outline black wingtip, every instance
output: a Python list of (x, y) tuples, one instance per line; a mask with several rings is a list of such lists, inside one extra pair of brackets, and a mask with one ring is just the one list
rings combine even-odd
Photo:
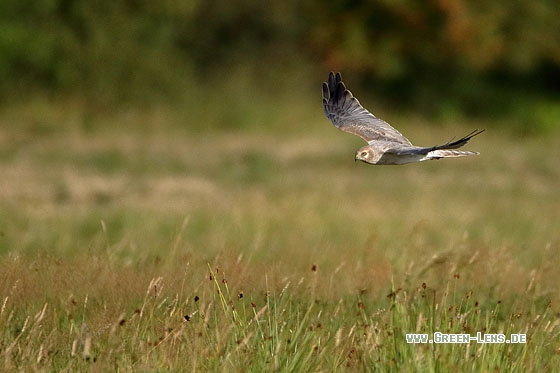
[(351, 94), (347, 91), (346, 87), (342, 81), (340, 72), (335, 72), (337, 73), (331, 71), (327, 82), (323, 82), (322, 91), (323, 96), (324, 104), (329, 102), (338, 103), (342, 98), (346, 99), (344, 95)]
[(460, 139), (456, 141), (449, 144), (449, 146), (454, 147), (460, 147), (468, 143), (468, 141), (474, 137), (480, 134), (485, 131), (485, 129), (479, 130), (477, 129)]
[(335, 77), (336, 84), (337, 83), (342, 81), (341, 77), (341, 73), (340, 72), (336, 72)]
[(328, 82), (323, 82), (322, 89), (322, 94), (323, 100), (328, 100), (330, 98), (330, 94), (329, 87), (327, 83)]
[(473, 131), (466, 136), (464, 137), (469, 139), (482, 133), (486, 130), (485, 129), (479, 130), (477, 129)]
[(480, 130), (476, 129), (464, 137), (460, 140), (458, 141), (464, 140), (466, 144), (466, 142), (467, 142), (474, 137), (484, 132), (486, 130), (484, 129)]
[(431, 150), (447, 149), (454, 149), (459, 148), (463, 146), (468, 143), (469, 140), (485, 131), (485, 129), (480, 130), (476, 129), (460, 139), (455, 141), (452, 140), (443, 145), (438, 146), (434, 146)]
[(336, 72), (331, 71), (329, 74), (328, 83), (327, 83), (331, 91), (333, 91), (336, 87), (338, 84), (338, 83), (342, 81), (340, 72)]

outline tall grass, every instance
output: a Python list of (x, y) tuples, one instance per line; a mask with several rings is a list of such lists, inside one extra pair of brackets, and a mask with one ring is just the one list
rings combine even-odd
[[(272, 370), (289, 371), (364, 370), (447, 371), (451, 369), (551, 371), (556, 365), (560, 325), (550, 303), (530, 304), (527, 292), (519, 300), (512, 297), (504, 300), (483, 296), (457, 275), (434, 287), (425, 283), (389, 289), (381, 295), (349, 294), (341, 299), (329, 300), (307, 296), (307, 283), (316, 280), (313, 270), (296, 284), (288, 280), (281, 290), (247, 294), (236, 284), (234, 289), (223, 269), (210, 267), (194, 292), (185, 291), (185, 284), (168, 290), (165, 277), (152, 278), (142, 299), (126, 299), (129, 304), (117, 313), (113, 304), (88, 296), (69, 300), (67, 305), (48, 303), (38, 307), (27, 307), (29, 315), (8, 296), (4, 297), (1, 314), (3, 369), (76, 370), (86, 369), (199, 371), (204, 370), (253, 371)], [(427, 333), (432, 336), (435, 331), (469, 335), (479, 333), (527, 334), (527, 344), (407, 344), (405, 333)]]

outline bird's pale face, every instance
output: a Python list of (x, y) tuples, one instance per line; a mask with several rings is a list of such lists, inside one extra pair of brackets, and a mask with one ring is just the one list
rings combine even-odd
[(356, 152), (355, 157), (355, 161), (359, 160), (368, 163), (373, 163), (373, 154), (374, 156), (372, 149), (367, 147), (362, 147)]

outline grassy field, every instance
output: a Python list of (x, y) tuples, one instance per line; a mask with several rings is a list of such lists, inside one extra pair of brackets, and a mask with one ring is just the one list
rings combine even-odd
[[(3, 111), (0, 128), (0, 370), (5, 371), (431, 371), (551, 371), (560, 367), (560, 273), (556, 264), (560, 247), (560, 136), (520, 138), (488, 123), (447, 123), (443, 126), (430, 125), (420, 119), (384, 113), (383, 117), (396, 124), (415, 144), (432, 145), (486, 126), (487, 130), (466, 147), (481, 152), (480, 156), (401, 166), (372, 167), (352, 160), (362, 140), (335, 130), (322, 114), (319, 103), (313, 112), (275, 110), (272, 125), (258, 112), (242, 130), (202, 129), (206, 121), (235, 120), (243, 111), (227, 118), (205, 113), (175, 115), (164, 110), (124, 110), (119, 114), (84, 116), (79, 105), (32, 104)], [(527, 334), (527, 344), (406, 344), (406, 333)]]

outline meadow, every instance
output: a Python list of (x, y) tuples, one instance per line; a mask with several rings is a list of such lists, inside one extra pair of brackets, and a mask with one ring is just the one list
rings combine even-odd
[[(218, 114), (208, 111), (178, 113), (155, 107), (86, 115), (80, 102), (55, 102), (40, 100), (3, 110), (0, 122), (0, 371), (303, 371), (554, 371), (560, 367), (560, 275), (556, 262), (560, 249), (560, 136), (554, 132), (524, 137), (492, 122), (456, 120), (433, 124), (419, 117), (388, 111), (379, 113), (417, 144), (434, 145), (479, 128), (488, 129), (465, 147), (482, 155), (401, 166), (369, 166), (352, 160), (362, 140), (336, 130), (324, 117), (318, 100), (301, 106), (280, 105), (257, 111), (239, 109)], [(407, 344), (406, 333), (526, 334), (526, 344)], [(220, 123), (239, 120), (246, 124), (237, 128), (220, 128)]]

